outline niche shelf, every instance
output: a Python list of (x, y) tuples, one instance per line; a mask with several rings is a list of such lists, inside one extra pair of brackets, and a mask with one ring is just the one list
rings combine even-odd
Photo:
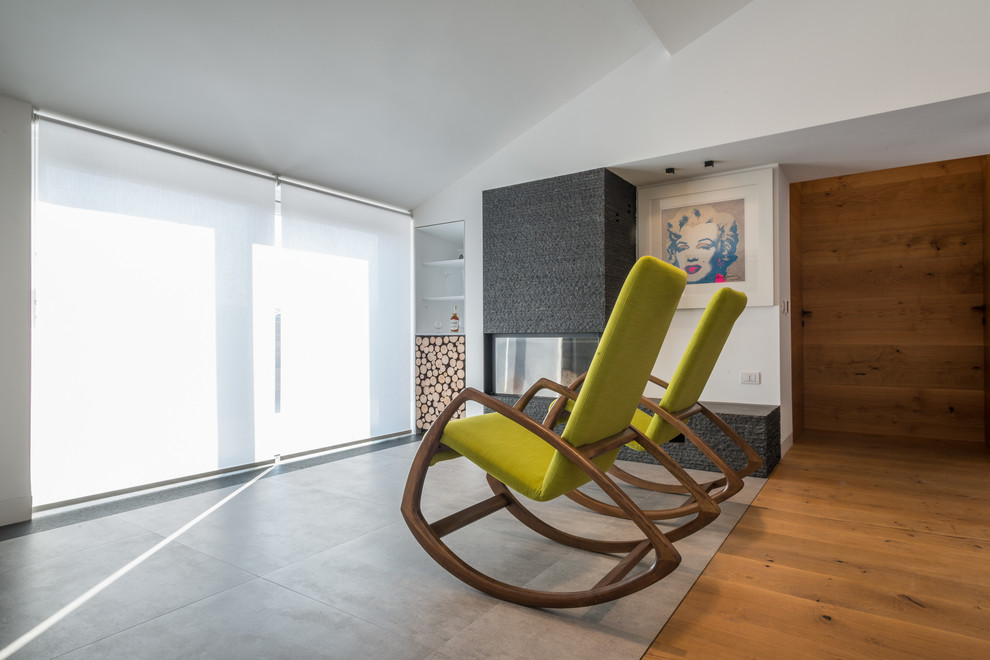
[[(415, 282), (416, 310), (415, 332), (417, 336), (426, 335), (462, 335), (464, 331), (465, 312), (464, 221), (418, 227), (415, 231), (416, 278)], [(456, 333), (450, 332), (450, 319), (455, 307), (460, 321), (460, 330)]]

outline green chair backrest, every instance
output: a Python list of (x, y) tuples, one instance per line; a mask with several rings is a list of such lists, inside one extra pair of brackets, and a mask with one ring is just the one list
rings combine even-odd
[[(642, 395), (686, 283), (686, 272), (651, 256), (643, 256), (636, 262), (623, 285), (562, 435), (565, 440), (577, 448), (613, 435), (628, 427)], [(552, 459), (544, 480), (544, 491), (565, 493), (588, 480), (588, 476), (558, 452)], [(618, 449), (594, 459), (604, 469), (615, 460)]]
[[(659, 404), (661, 408), (670, 412), (683, 410), (697, 403), (708, 381), (735, 322), (745, 308), (747, 300), (746, 294), (723, 286), (711, 298)], [(654, 415), (645, 434), (656, 443), (666, 442), (680, 433), (658, 415)]]

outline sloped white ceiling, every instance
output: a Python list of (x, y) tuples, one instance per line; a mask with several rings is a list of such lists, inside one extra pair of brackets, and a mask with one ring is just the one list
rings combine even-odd
[(407, 208), (427, 199), (657, 38), (629, 0), (502, 0), (483, 2), (460, 0), (280, 0), (85, 0), (46, 0), (42, 2), (0, 2), (0, 94), (26, 100), (43, 109)]
[[(443, 190), (625, 62), (659, 40), (677, 63), (676, 53), (749, 4), (751, 0), (231, 0), (0, 0), (0, 94), (27, 101), (42, 109), (405, 208), (413, 208)], [(717, 159), (721, 170), (793, 158), (792, 171), (798, 177), (876, 165), (878, 153), (894, 161), (910, 146), (912, 159), (939, 158), (963, 136), (982, 137), (985, 103), (958, 105), (956, 132), (940, 141), (926, 138), (940, 133), (932, 114), (907, 114), (900, 123), (887, 116), (883, 129), (864, 132), (858, 153), (828, 151), (836, 134), (847, 135), (859, 125), (845, 125), (626, 164), (622, 172), (636, 180), (648, 180), (669, 165), (688, 175), (704, 173), (703, 160)]]
[(725, 20), (737, 11), (751, 2), (750, 0), (631, 0), (658, 37), (668, 52), (674, 54)]

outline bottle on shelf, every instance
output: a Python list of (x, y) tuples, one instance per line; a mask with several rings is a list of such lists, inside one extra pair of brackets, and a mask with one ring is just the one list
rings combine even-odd
[(456, 304), (453, 308), (453, 313), (450, 319), (450, 331), (453, 333), (460, 332), (460, 323), (459, 318), (457, 314), (457, 309)]

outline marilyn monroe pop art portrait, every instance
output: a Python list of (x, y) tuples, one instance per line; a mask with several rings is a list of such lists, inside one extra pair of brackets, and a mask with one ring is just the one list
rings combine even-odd
[(663, 259), (686, 272), (688, 285), (695, 284), (745, 281), (745, 259), (743, 254), (744, 236), (744, 198), (661, 210)]

